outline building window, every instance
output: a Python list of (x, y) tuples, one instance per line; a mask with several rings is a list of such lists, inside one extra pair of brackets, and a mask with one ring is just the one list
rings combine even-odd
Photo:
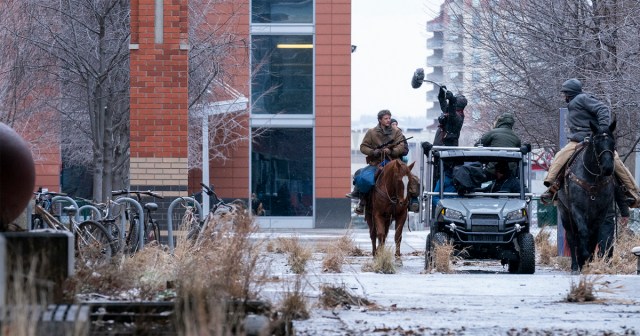
[(313, 114), (313, 37), (309, 35), (252, 35), (252, 72), (254, 76), (251, 87), (252, 109), (252, 114)]
[(252, 23), (313, 23), (313, 0), (252, 0), (251, 11), (252, 9)]
[(251, 158), (251, 188), (252, 192), (262, 204), (265, 216), (313, 216), (313, 130), (309, 128), (279, 128), (255, 129), (251, 131), (254, 135)]

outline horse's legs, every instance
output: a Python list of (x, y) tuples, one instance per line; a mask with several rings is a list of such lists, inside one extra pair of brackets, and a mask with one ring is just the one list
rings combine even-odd
[(572, 228), (570, 224), (563, 219), (563, 226), (565, 230), (565, 236), (567, 243), (569, 247), (571, 259), (571, 272), (579, 272), (580, 268), (578, 260), (578, 251), (576, 243), (577, 236), (575, 232), (574, 233), (575, 228)]
[[(386, 237), (388, 233), (390, 222), (391, 221), (387, 220), (381, 215), (376, 214), (375, 216), (374, 214), (374, 222), (376, 229), (376, 235), (378, 244), (378, 248), (384, 248), (386, 240)], [(372, 240), (374, 239), (372, 236)]]
[(395, 237), (395, 246), (396, 248), (395, 255), (398, 259), (401, 255), (401, 250), (400, 252), (401, 245), (403, 228), (407, 218), (407, 213), (408, 212), (404, 211), (403, 212), (399, 214), (396, 218)]
[(372, 254), (375, 258), (376, 252), (376, 242), (377, 236), (376, 229), (375, 218), (372, 217), (371, 221), (373, 222), (371, 223), (369, 223), (369, 231), (372, 247)]

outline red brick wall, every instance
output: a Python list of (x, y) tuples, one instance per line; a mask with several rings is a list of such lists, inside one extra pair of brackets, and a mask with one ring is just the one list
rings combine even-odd
[(163, 0), (163, 28), (162, 43), (155, 43), (155, 0), (131, 0), (131, 19), (130, 92), (130, 122), (131, 184), (132, 188), (141, 187), (163, 191), (164, 196), (184, 196), (187, 185), (188, 88), (188, 0)]
[(351, 105), (350, 93), (351, 89), (351, 0), (316, 0), (316, 198), (344, 198), (344, 194), (350, 191), (351, 181), (350, 173)]

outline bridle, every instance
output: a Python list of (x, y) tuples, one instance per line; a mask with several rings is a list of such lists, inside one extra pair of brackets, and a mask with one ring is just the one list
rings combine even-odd
[(613, 156), (614, 156), (613, 150), (607, 149), (602, 150), (600, 153), (596, 152), (596, 138), (604, 138), (600, 141), (606, 140), (609, 136), (606, 132), (605, 133), (599, 134), (592, 137), (592, 141), (591, 145), (594, 157), (597, 165), (600, 171), (599, 173), (595, 173), (590, 170), (586, 165), (584, 159), (582, 162), (583, 166), (586, 171), (592, 175), (597, 177), (602, 175), (602, 169), (600, 161), (602, 155), (608, 152)]

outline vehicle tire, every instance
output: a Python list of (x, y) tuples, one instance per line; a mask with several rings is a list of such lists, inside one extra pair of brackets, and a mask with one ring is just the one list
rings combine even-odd
[(103, 265), (109, 262), (113, 254), (113, 241), (108, 231), (100, 223), (89, 220), (79, 224), (75, 234), (75, 240), (76, 256), (81, 263), (87, 266), (96, 266)]
[(533, 235), (530, 233), (523, 233), (518, 236), (517, 240), (520, 248), (519, 255), (519, 262), (518, 273), (523, 274), (533, 274), (535, 271), (535, 244)]
[(441, 232), (435, 232), (432, 236), (431, 233), (428, 234), (427, 239), (425, 253), (425, 270), (429, 271), (433, 268), (434, 264), (434, 252), (436, 247), (446, 245), (449, 240), (448, 234)]
[(425, 253), (425, 262), (424, 267), (425, 271), (430, 271), (432, 266), (432, 255), (431, 240), (431, 236), (430, 232), (427, 236), (426, 240)]

